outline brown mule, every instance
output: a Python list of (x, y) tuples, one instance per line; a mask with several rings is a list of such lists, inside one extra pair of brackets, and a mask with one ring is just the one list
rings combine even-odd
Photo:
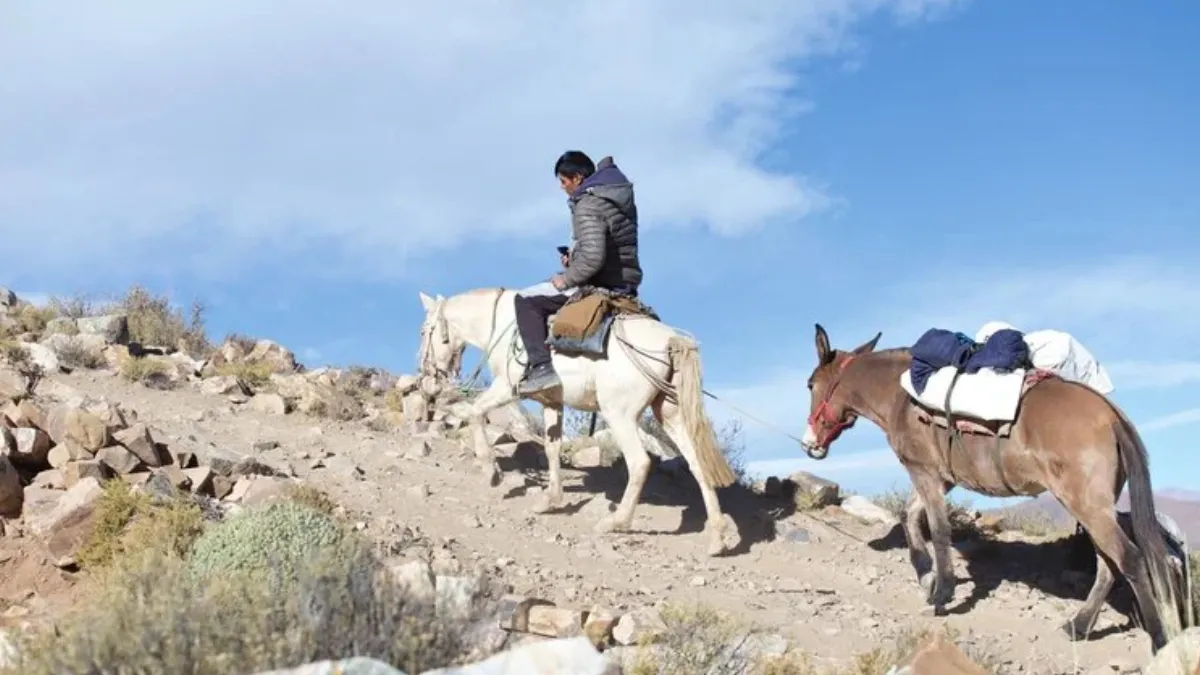
[[(832, 349), (826, 332), (818, 323), (815, 339), (818, 362), (810, 377), (811, 411), (803, 445), (810, 458), (823, 459), (837, 436), (862, 416), (881, 427), (916, 488), (904, 524), (912, 563), (930, 604), (940, 609), (953, 599), (955, 582), (950, 555), (950, 527), (944, 494), (957, 485), (990, 496), (1035, 496), (1049, 490), (1082, 525), (1095, 543), (1098, 559), (1096, 580), (1082, 608), (1062, 627), (1074, 639), (1087, 638), (1112, 587), (1114, 568), (1131, 583), (1145, 630), (1149, 633), (1155, 652), (1181, 631), (1175, 590), (1169, 576), (1166, 544), (1156, 518), (1145, 447), (1131, 422), (1110, 400), (1086, 386), (1052, 377), (1042, 379), (1028, 389), (1021, 400), (1019, 414), (1006, 431), (977, 432), (990, 425), (973, 419), (974, 433), (951, 432), (934, 421), (945, 423), (945, 417), (914, 402), (900, 384), (900, 375), (910, 366), (911, 356), (907, 349), (874, 350), (881, 334), (849, 352)], [(1127, 477), (1129, 482), (1133, 541), (1118, 524), (1115, 503)], [(932, 562), (921, 526), (922, 513), (927, 517), (933, 542)], [(951, 419), (949, 429), (960, 429)]]

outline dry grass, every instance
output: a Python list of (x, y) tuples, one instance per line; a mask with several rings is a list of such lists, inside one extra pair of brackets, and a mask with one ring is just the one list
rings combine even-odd
[(232, 343), (245, 354), (251, 353), (259, 341), (252, 337), (238, 333), (229, 333), (221, 343)]
[(41, 307), (30, 304), (21, 304), (9, 313), (8, 317), (14, 321), (13, 325), (2, 334), (0, 334), (0, 338), (12, 338), (25, 333), (41, 334), (45, 329), (49, 321), (57, 317), (55, 310), (50, 307)]
[[(804, 652), (790, 651), (782, 655), (764, 655), (755, 647), (753, 626), (734, 620), (715, 610), (702, 606), (677, 606), (664, 607), (661, 616), (667, 628), (664, 634), (651, 644), (640, 647), (632, 675), (690, 675), (694, 673), (709, 673), (715, 675), (883, 675), (912, 655), (916, 649), (936, 636), (929, 630), (905, 632), (883, 644), (861, 652), (840, 666), (820, 666)], [(965, 642), (952, 630), (944, 630), (941, 635), (960, 646), (969, 658), (989, 672), (998, 672), (998, 658)]]
[(105, 568), (120, 558), (140, 555), (148, 551), (177, 558), (185, 556), (193, 543), (204, 530), (204, 518), (200, 508), (190, 501), (179, 499), (163, 504), (155, 503), (147, 494), (134, 492), (124, 480), (114, 479), (106, 482), (95, 511), (92, 532), (78, 555), (79, 564), (86, 569)]
[(329, 516), (336, 517), (340, 511), (340, 506), (326, 492), (312, 485), (298, 483), (288, 485), (281, 494), (282, 498), (295, 502)]
[(169, 365), (155, 358), (147, 357), (131, 357), (122, 362), (120, 369), (120, 375), (129, 382), (144, 383), (154, 376), (168, 375), (170, 371)]
[[(956, 540), (979, 538), (983, 534), (979, 528), (974, 512), (969, 503), (961, 503), (947, 496), (947, 502), (952, 538)], [(903, 523), (906, 517), (906, 507), (912, 495), (911, 489), (893, 489), (869, 498), (877, 505), (888, 510)]]

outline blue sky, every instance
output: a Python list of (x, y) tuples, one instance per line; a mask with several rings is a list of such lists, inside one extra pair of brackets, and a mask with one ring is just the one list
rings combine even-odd
[[(710, 390), (799, 435), (807, 413), (813, 322), (825, 324), (836, 346), (852, 347), (882, 329), (884, 347), (908, 344), (931, 325), (972, 332), (987, 319), (1072, 332), (1102, 360), (1151, 449), (1156, 486), (1200, 486), (1200, 456), (1188, 440), (1200, 425), (1200, 197), (1197, 7), (1180, 3), (1038, 3), (1027, 0), (764, 0), (754, 3), (697, 2), (682, 14), (675, 3), (624, 0), (603, 5), (520, 2), (362, 3), (349, 15), (330, 0), (155, 3), (129, 0), (105, 8), (77, 2), (0, 3), (0, 237), (5, 251), (2, 284), (31, 294), (108, 293), (137, 281), (180, 300), (206, 299), (214, 334), (233, 330), (280, 339), (313, 365), (364, 363), (411, 370), (422, 312), (417, 294), (536, 282), (555, 268), (554, 246), (569, 238), (566, 206), (551, 174), (553, 159), (568, 147), (613, 156), (636, 183), (642, 217), (643, 296), (669, 321), (701, 339)], [(841, 439), (823, 464), (802, 459), (795, 444), (747, 420), (749, 454), (758, 470), (812, 469), (868, 493), (906, 480), (878, 431), (863, 423)]]

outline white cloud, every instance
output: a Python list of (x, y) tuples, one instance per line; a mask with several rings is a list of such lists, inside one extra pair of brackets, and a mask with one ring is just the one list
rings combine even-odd
[(10, 261), (33, 269), (119, 256), (148, 265), (146, 252), (170, 253), (170, 269), (230, 264), (236, 259), (312, 252), (328, 264), (353, 262), (356, 272), (398, 273), (398, 260), (415, 251), (455, 244), (477, 234), (532, 233), (560, 226), (565, 206), (550, 173), (553, 159), (568, 147), (614, 157), (638, 185), (646, 224), (701, 224), (732, 236), (779, 218), (799, 218), (827, 201), (800, 176), (766, 169), (758, 161), (790, 120), (808, 105), (798, 85), (797, 63), (830, 54), (857, 54), (852, 28), (867, 16), (887, 11), (905, 23), (958, 4), (956, 0), (765, 0), (749, 3), (704, 0), (686, 5), (652, 0), (560, 4), (538, 0), (411, 2), (363, 1), (350, 10), (331, 0), (226, 0), (100, 3), (65, 2), (7, 3), (0, 9), (0, 200), (0, 229), (12, 247), (36, 241), (50, 254)]
[(1142, 424), (1138, 425), (1139, 430), (1144, 432), (1149, 431), (1161, 430), (1200, 423), (1200, 408), (1192, 408), (1152, 419)]
[(1120, 382), (1122, 390), (1129, 390), (1157, 388), (1171, 388), (1200, 382), (1200, 362), (1190, 361), (1171, 362), (1127, 361), (1119, 361), (1105, 366), (1114, 382)]
[(747, 463), (747, 473), (756, 477), (777, 476), (786, 476), (801, 470), (823, 476), (834, 476), (852, 473), (856, 478), (868, 473), (896, 470), (902, 473), (901, 466), (893, 451), (889, 448), (872, 450), (839, 453), (835, 448), (826, 459), (818, 461), (802, 456), (792, 458), (752, 461)]

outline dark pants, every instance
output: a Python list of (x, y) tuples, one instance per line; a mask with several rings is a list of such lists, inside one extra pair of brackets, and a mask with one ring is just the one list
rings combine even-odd
[(517, 327), (527, 352), (530, 368), (549, 364), (551, 360), (550, 347), (546, 344), (548, 337), (547, 321), (550, 317), (563, 307), (569, 298), (564, 294), (527, 297), (518, 295), (515, 300), (515, 308)]

